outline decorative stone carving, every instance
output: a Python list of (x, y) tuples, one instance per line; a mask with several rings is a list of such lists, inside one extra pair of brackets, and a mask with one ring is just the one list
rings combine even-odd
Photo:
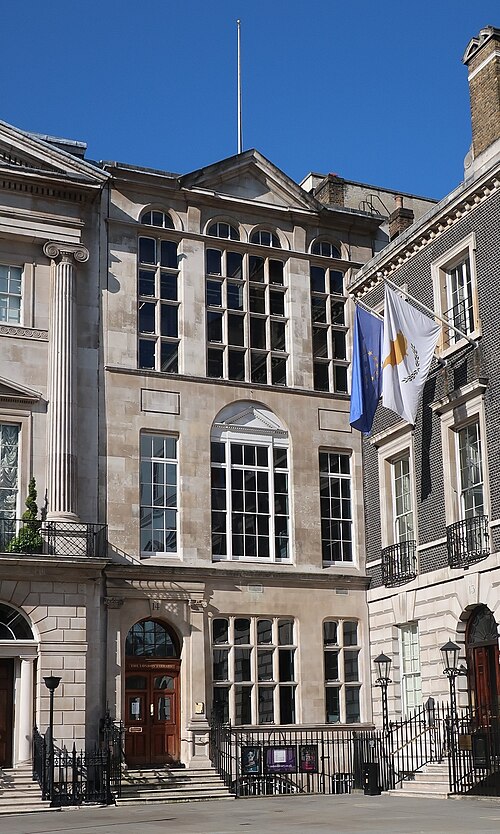
[(60, 256), (63, 260), (70, 261), (72, 258), (79, 263), (85, 263), (89, 258), (89, 252), (87, 248), (81, 244), (76, 244), (53, 242), (51, 241), (44, 244), (43, 249), (44, 254), (53, 261), (56, 261)]
[(108, 609), (120, 609), (124, 603), (124, 599), (119, 597), (104, 597), (104, 606)]
[(48, 331), (33, 328), (19, 327), (8, 325), (0, 325), (0, 335), (21, 338), (25, 338), (35, 340), (48, 341)]

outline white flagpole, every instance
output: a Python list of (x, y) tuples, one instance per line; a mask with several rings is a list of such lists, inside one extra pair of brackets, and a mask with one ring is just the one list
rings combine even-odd
[(241, 45), (240, 22), (238, 18), (237, 23), (237, 62), (238, 68), (237, 72), (238, 78), (238, 154), (242, 154), (242, 106), (241, 83)]
[(448, 328), (459, 334), (461, 338), (465, 338), (474, 348), (478, 347), (478, 342), (462, 331), (449, 321), (439, 315), (401, 287), (397, 285), (387, 278), (380, 275), (383, 281), (387, 283), (391, 288), (400, 293), (416, 304), (423, 310), (432, 317), (438, 320)]

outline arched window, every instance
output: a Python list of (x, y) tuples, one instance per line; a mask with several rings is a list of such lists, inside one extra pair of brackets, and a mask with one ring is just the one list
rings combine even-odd
[(266, 230), (261, 229), (253, 232), (250, 239), (251, 243), (269, 247), (277, 248), (281, 248), (281, 245), (278, 236), (273, 232)]
[(341, 258), (341, 254), (339, 248), (329, 241), (321, 240), (323, 241), (315, 241), (312, 246), (311, 249), (312, 254), (323, 256), (323, 257), (339, 259)]
[(232, 240), (240, 240), (240, 235), (237, 228), (226, 222), (217, 221), (211, 224), (208, 229), (208, 235), (214, 237)]
[(20, 612), (5, 604), (0, 603), (0, 640), (33, 640), (34, 636), (30, 626), (26, 618)]
[(169, 214), (163, 211), (155, 210), (147, 210), (141, 215), (140, 222), (145, 225), (148, 225), (160, 228), (175, 229), (174, 224)]
[(134, 624), (128, 633), (126, 640), (125, 653), (127, 657), (160, 658), (175, 658), (179, 657), (179, 649), (176, 638), (172, 635), (167, 627), (162, 623), (155, 620), (147, 619)]
[(211, 440), (212, 506), (212, 551), (214, 559), (265, 562), (289, 562), (291, 558), (289, 520), (289, 467), (288, 432), (269, 409), (246, 402), (238, 402), (226, 407), (218, 416), (212, 427)]

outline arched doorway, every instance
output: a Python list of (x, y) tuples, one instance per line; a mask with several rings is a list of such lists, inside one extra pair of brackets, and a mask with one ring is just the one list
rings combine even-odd
[(480, 606), (472, 614), (467, 623), (466, 636), (466, 647), (470, 694), (472, 705), (480, 712), (498, 714), (499, 706), (500, 680), (498, 637), (498, 627), (492, 612), (485, 606)]
[(168, 626), (158, 620), (146, 619), (135, 624), (127, 634), (125, 650), (125, 724), (126, 730), (125, 757), (128, 765), (138, 766), (174, 764), (179, 763), (180, 747), (180, 648), (177, 636)]
[(33, 669), (37, 654), (37, 647), (31, 627), (25, 615), (8, 604), (0, 603), (0, 768), (8, 768), (19, 762), (28, 760), (31, 753), (31, 735), (33, 723)]

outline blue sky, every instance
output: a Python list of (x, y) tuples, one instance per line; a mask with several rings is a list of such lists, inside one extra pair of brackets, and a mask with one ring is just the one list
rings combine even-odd
[(27, 0), (2, 6), (4, 82), (2, 86), (0, 119), (24, 129), (87, 141), (89, 158), (115, 160), (184, 173), (230, 156), (237, 152), (236, 19), (242, 20), (243, 148), (255, 147), (293, 178), (299, 181), (311, 170), (439, 198), (455, 187), (463, 176), (463, 159), (471, 142), (467, 73), (460, 60), (468, 42), (484, 25), (500, 25), (499, 0), (419, 0), (410, 4), (399, 0), (203, 0), (90, 0), (80, 3), (69, 0)]

